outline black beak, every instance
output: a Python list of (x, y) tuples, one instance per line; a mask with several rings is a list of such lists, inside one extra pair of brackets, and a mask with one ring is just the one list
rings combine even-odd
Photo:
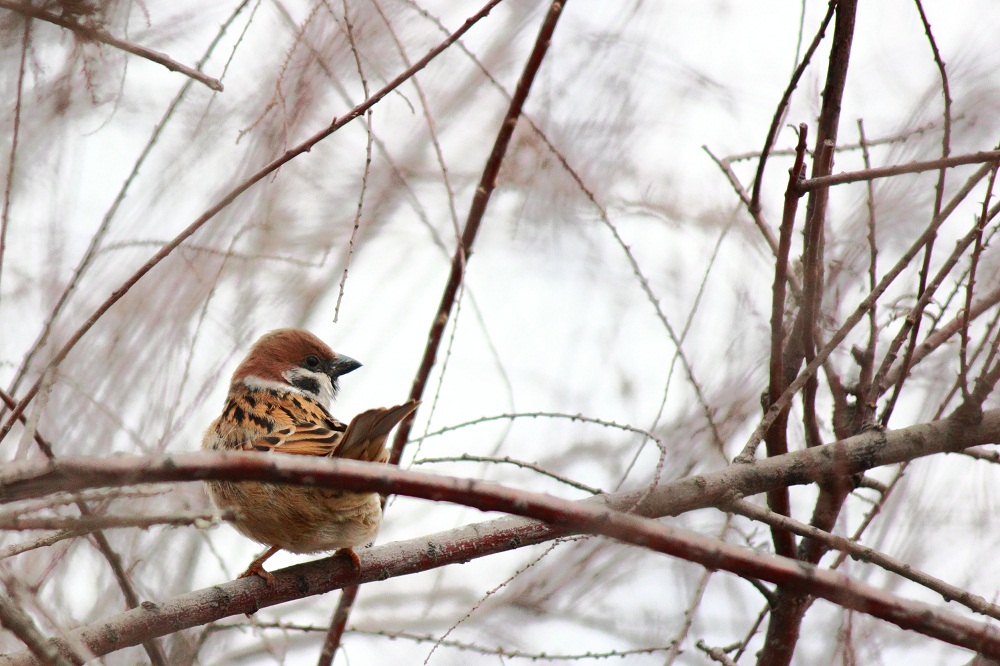
[(361, 367), (363, 365), (356, 360), (347, 356), (338, 354), (336, 358), (331, 361), (328, 365), (327, 372), (333, 379), (349, 373)]

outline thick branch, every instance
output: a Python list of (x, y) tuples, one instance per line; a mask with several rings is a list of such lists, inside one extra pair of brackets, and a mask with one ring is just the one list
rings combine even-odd
[[(0, 504), (40, 497), (56, 492), (155, 483), (214, 479), (230, 480), (273, 481), (302, 485), (335, 486), (341, 490), (409, 495), (439, 501), (454, 501), (485, 510), (525, 514), (525, 493), (488, 482), (423, 473), (351, 461), (249, 453), (190, 453), (167, 456), (116, 456), (112, 458), (70, 458), (53, 461), (30, 461), (8, 464), (0, 474)], [(891, 431), (870, 431), (836, 442), (746, 464), (735, 464), (717, 472), (689, 477), (651, 490), (641, 489), (623, 495), (641, 515), (658, 516), (673, 515), (723, 503), (735, 493), (746, 497), (784, 486), (818, 483), (888, 465), (940, 453), (960, 451), (980, 444), (1000, 443), (1000, 409), (986, 410), (976, 424), (950, 418)], [(531, 514), (536, 518), (558, 522), (558, 510), (553, 515)]]
[[(136, 644), (141, 640), (349, 585), (413, 573), (535, 543), (576, 532), (592, 532), (727, 571), (777, 583), (889, 621), (951, 643), (1000, 656), (1000, 632), (929, 606), (906, 601), (856, 582), (843, 575), (774, 556), (768, 556), (619, 511), (634, 508), (643, 516), (663, 516), (700, 507), (727, 503), (734, 493), (755, 494), (780, 484), (807, 483), (894, 462), (1000, 440), (1000, 410), (990, 410), (978, 424), (963, 424), (948, 419), (891, 432), (870, 432), (835, 443), (687, 479), (648, 492), (641, 490), (575, 502), (514, 490), (491, 483), (431, 475), (370, 464), (250, 454), (185, 454), (169, 457), (89, 458), (13, 465), (0, 476), (0, 502), (34, 497), (58, 490), (157, 481), (217, 478), (280, 481), (382, 491), (440, 500), (457, 501), (486, 510), (501, 510), (551, 521), (550, 525), (529, 520), (508, 518), (363, 551), (361, 577), (343, 558), (333, 557), (277, 571), (277, 585), (271, 590), (260, 580), (240, 580), (183, 595), (163, 604), (144, 603), (142, 607), (77, 630), (71, 634), (99, 655)], [(1, 665), (35, 663), (29, 653), (0, 658)]]

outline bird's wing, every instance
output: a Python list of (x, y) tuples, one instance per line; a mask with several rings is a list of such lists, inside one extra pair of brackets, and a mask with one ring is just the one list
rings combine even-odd
[(410, 401), (399, 406), (368, 410), (358, 415), (347, 425), (327, 416), (321, 424), (311, 420), (301, 420), (277, 429), (244, 445), (244, 449), (268, 452), (277, 452), (289, 454), (337, 457), (356, 460), (385, 462), (388, 458), (384, 446), (388, 433), (404, 418), (418, 407), (419, 401)]
[(312, 422), (297, 422), (291, 425), (273, 431), (269, 434), (248, 443), (244, 448), (251, 450), (302, 455), (325, 456), (330, 455), (337, 447), (338, 443), (343, 437), (343, 424), (337, 423), (341, 428), (337, 429)]
[(330, 455), (336, 448), (347, 426), (331, 416), (327, 410), (313, 400), (294, 395), (283, 396), (279, 401), (267, 393), (256, 396), (252, 401), (249, 396), (243, 396), (241, 405), (245, 412), (245, 428), (257, 429), (257, 436), (245, 439), (242, 445), (243, 450), (321, 456)]
[(384, 462), (389, 459), (384, 447), (388, 434), (396, 425), (417, 408), (419, 401), (412, 400), (394, 407), (372, 409), (361, 413), (350, 422), (338, 443), (336, 449), (331, 455), (348, 459)]

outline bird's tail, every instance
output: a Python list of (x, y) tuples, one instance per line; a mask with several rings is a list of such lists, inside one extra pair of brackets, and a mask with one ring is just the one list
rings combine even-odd
[(348, 459), (384, 462), (387, 458), (384, 446), (389, 432), (401, 421), (418, 407), (421, 401), (411, 400), (395, 407), (371, 409), (359, 414), (350, 421), (334, 455)]

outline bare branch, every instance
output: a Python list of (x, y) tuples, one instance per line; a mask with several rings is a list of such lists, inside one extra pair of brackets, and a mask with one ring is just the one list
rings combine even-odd
[(838, 348), (850, 332), (861, 320), (878, 299), (912, 260), (927, 241), (954, 211), (979, 181), (986, 177), (992, 169), (991, 165), (985, 165), (972, 174), (963, 186), (889, 271), (882, 278), (877, 286), (865, 297), (822, 349), (818, 351), (815, 358), (800, 372), (798, 376), (785, 390), (779, 400), (773, 403), (749, 439), (743, 450), (736, 458), (736, 462), (744, 462), (753, 458), (753, 454), (767, 430), (785, 407), (834, 350)]
[(454, 457), (442, 457), (417, 459), (412, 462), (413, 466), (424, 464), (452, 462), (473, 462), (507, 464), (536, 472), (565, 484), (595, 495), (603, 493), (601, 489), (595, 488), (549, 471), (537, 464), (514, 459), (508, 456), (501, 458), (464, 454)]
[(80, 533), (106, 529), (125, 528), (146, 528), (159, 525), (174, 526), (188, 526), (193, 525), (203, 528), (211, 527), (225, 521), (233, 520), (236, 516), (231, 512), (214, 513), (198, 512), (177, 512), (175, 513), (148, 515), (95, 515), (83, 517), (62, 516), (58, 517), (38, 517), (34, 516), (8, 517), (0, 521), (0, 530), (9, 531), (16, 531), (62, 529), (70, 529)]
[(0, 7), (71, 30), (83, 40), (100, 42), (138, 56), (163, 66), (169, 70), (181, 73), (201, 83), (218, 92), (224, 89), (220, 81), (192, 68), (177, 62), (165, 54), (115, 37), (98, 26), (83, 24), (64, 15), (55, 14), (25, 2), (17, 2), (13, 0), (0, 0)]
[(860, 544), (853, 540), (830, 533), (778, 514), (744, 500), (735, 500), (728, 508), (732, 511), (746, 517), (779, 527), (804, 537), (822, 542), (830, 548), (840, 551), (860, 561), (870, 562), (884, 569), (936, 592), (946, 601), (954, 601), (978, 613), (1000, 620), (1000, 606), (990, 603), (984, 598), (918, 570), (906, 563), (874, 549)]
[(972, 164), (983, 164), (994, 165), (1000, 162), (1000, 150), (992, 150), (921, 162), (915, 162), (907, 164), (875, 168), (807, 179), (800, 183), (800, 188), (805, 191), (855, 182), (860, 182), (901, 175), (919, 173)]
[[(548, 49), (564, 4), (564, 0), (554, 0), (551, 4), (534, 43), (533, 49), (526, 62), (476, 189), (461, 238), (452, 260), (450, 274), (435, 317), (431, 326), (422, 358), (409, 395), (410, 400), (421, 400), (431, 371), (434, 365), (445, 327), (452, 311), (459, 288), (463, 281), (466, 265), (492, 194), (496, 187), (500, 168), (533, 83)], [(394, 439), (390, 459), (390, 464), (398, 464), (416, 416), (412, 413), (401, 422)]]
[[(0, 498), (4, 501), (51, 492), (57, 486), (78, 487), (199, 478), (263, 480), (335, 486), (345, 490), (375, 490), (445, 501), (457, 501), (486, 510), (503, 510), (546, 520), (550, 523), (505, 519), (363, 551), (361, 575), (338, 555), (276, 572), (277, 583), (273, 589), (259, 580), (243, 579), (185, 595), (161, 604), (147, 603), (139, 608), (76, 631), (72, 635), (101, 655), (154, 635), (159, 635), (336, 588), (421, 571), (581, 531), (592, 532), (744, 576), (772, 581), (949, 642), (992, 655), (1000, 655), (1000, 631), (922, 604), (902, 600), (838, 574), (776, 556), (767, 556), (644, 518), (612, 510), (634, 501), (636, 491), (572, 503), (545, 495), (511, 490), (491, 483), (422, 474), (379, 465), (325, 460), (277, 460), (278, 456), (246, 454), (186, 454), (162, 458), (75, 459), (43, 464), (19, 464), (0, 475)], [(751, 465), (735, 465), (715, 474), (696, 477), (657, 488), (639, 508), (640, 515), (664, 515), (683, 509), (685, 488), (694, 490), (700, 505), (729, 502), (735, 489), (758, 493), (775, 483), (803, 483), (859, 471), (862, 467), (885, 464), (941, 450), (954, 450), (997, 439), (1000, 434), (1000, 410), (990, 410), (979, 424), (966, 426), (949, 419), (886, 433), (867, 433), (833, 444), (799, 451)], [(33, 663), (30, 654), (7, 656), (3, 666)]]
[[(45, 636), (30, 617), (17, 602), (18, 598), (17, 590), (13, 588), (16, 581), (7, 575), (3, 575), (7, 594), (0, 596), (0, 624), (20, 639), (28, 648), (31, 654), (47, 666), (72, 666), (74, 658), (78, 662), (91, 656), (86, 652), (78, 650), (76, 645), (69, 643), (58, 645), (47, 640)], [(63, 655), (63, 649), (70, 654)]]
[[(481, 10), (464, 22), (462, 26), (410, 67), (343, 116), (335, 119), (330, 125), (284, 153), (238, 185), (187, 227), (136, 271), (126, 282), (108, 297), (74, 333), (55, 355), (39, 376), (43, 376), (47, 370), (60, 364), (95, 323), (144, 276), (205, 224), (253, 186), (296, 157), (310, 151), (316, 145), (364, 113), (391, 92), (422, 69), (488, 14), (501, 0), (489, 0)], [(0, 442), (5, 438), (24, 410), (37, 393), (42, 383), (39, 378), (21, 399), (0, 431)]]

